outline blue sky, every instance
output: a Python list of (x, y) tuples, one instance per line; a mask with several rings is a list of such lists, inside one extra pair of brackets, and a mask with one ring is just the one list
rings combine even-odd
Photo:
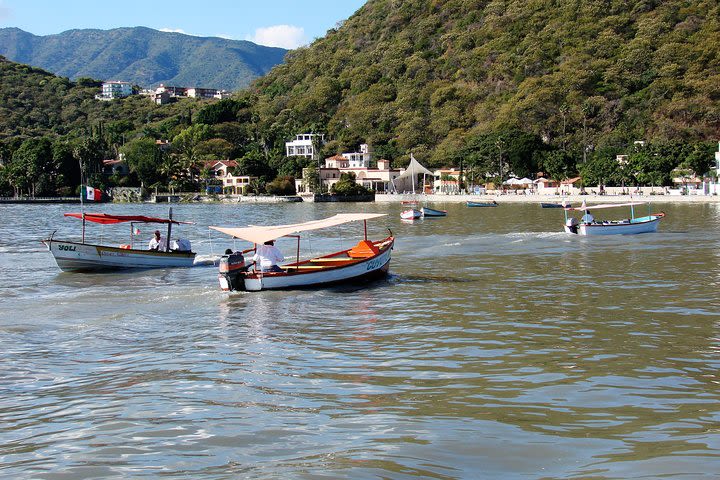
[(55, 34), (71, 29), (95, 28), (104, 29), (139, 26), (203, 36), (217, 36), (239, 40), (249, 40), (263, 45), (293, 48), (305, 44), (325, 35), (326, 31), (350, 16), (364, 4), (367, 0), (217, 0), (201, 1), (173, 0), (160, 2), (149, 0), (124, 0), (104, 3), (97, 0), (0, 0), (0, 27), (17, 27), (37, 35)]

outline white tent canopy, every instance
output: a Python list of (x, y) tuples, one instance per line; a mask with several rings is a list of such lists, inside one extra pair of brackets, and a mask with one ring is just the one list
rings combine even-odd
[(276, 239), (284, 236), (306, 231), (331, 227), (355, 221), (362, 221), (387, 215), (385, 214), (363, 213), (348, 213), (344, 214), (337, 214), (333, 217), (296, 224), (285, 225), (267, 226), (229, 227), (222, 227), (210, 226), (209, 228), (225, 233), (233, 237), (242, 239), (255, 244), (262, 244), (267, 241)]
[(515, 177), (512, 177), (502, 183), (505, 185), (522, 185), (521, 180)]
[[(432, 176), (434, 174), (432, 172), (423, 166), (416, 160), (412, 154), (410, 156), (411, 160), (410, 163), (403, 173), (396, 178), (393, 183), (398, 180), (410, 179), (412, 183), (412, 190), (414, 194), (415, 188), (418, 175), (428, 175)], [(398, 190), (397, 185), (394, 184), (397, 190)]]
[(416, 160), (412, 154), (410, 156), (411, 160), (409, 165), (403, 173), (397, 177), (398, 179), (407, 178), (418, 175), (423, 174), (429, 175), (433, 175), (433, 173), (423, 166)]

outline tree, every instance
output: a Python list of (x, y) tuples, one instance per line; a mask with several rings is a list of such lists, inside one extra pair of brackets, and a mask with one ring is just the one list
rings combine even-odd
[(340, 180), (331, 186), (331, 193), (343, 196), (350, 196), (365, 195), (371, 192), (363, 186), (356, 183), (356, 177), (354, 173), (351, 172), (341, 173)]
[(296, 191), (294, 178), (290, 176), (279, 176), (271, 182), (266, 185), (265, 188), (267, 193), (273, 195), (295, 195)]
[(302, 179), (303, 189), (310, 192), (319, 192), (320, 188), (320, 179), (318, 170), (315, 165), (315, 163), (312, 163), (302, 170)]
[(210, 126), (202, 124), (195, 124), (186, 128), (173, 138), (172, 143), (173, 152), (178, 155), (181, 166), (189, 172), (192, 179), (197, 171), (202, 158), (200, 146), (202, 142), (209, 139), (212, 131)]
[(121, 149), (131, 172), (137, 175), (138, 179), (146, 186), (152, 185), (162, 179), (162, 162), (160, 153), (153, 139), (145, 137), (127, 142)]
[(44, 190), (54, 190), (51, 177), (56, 173), (52, 159), (52, 143), (47, 137), (26, 139), (13, 154), (12, 158), (9, 178), (17, 193), (23, 188), (27, 188), (31, 196), (35, 197), (37, 193), (41, 193), (45, 186)]
[(569, 178), (571, 174), (575, 172), (575, 162), (574, 158), (569, 152), (562, 150), (543, 151), (539, 156), (538, 167), (552, 179), (561, 180)]
[(621, 176), (619, 170), (619, 165), (614, 158), (600, 157), (596, 157), (581, 165), (580, 172), (584, 185), (615, 185)]

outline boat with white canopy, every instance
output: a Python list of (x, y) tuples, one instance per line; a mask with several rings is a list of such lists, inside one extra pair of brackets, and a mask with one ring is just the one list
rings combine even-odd
[[(392, 233), (386, 238), (376, 241), (369, 241), (367, 235), (367, 220), (385, 216), (385, 214), (364, 213), (345, 213), (324, 219), (296, 224), (269, 226), (223, 227), (211, 226), (210, 228), (254, 244), (253, 248), (225, 255), (221, 259), (219, 269), (219, 282), (222, 289), (226, 291), (238, 290), (255, 291), (274, 289), (289, 289), (320, 286), (350, 281), (355, 282), (382, 277), (388, 273), (394, 240)], [(364, 222), (364, 238), (351, 248), (337, 252), (304, 260), (300, 260), (300, 238), (299, 233), (336, 226), (357, 221)], [(295, 261), (279, 266), (281, 271), (263, 271), (253, 262), (246, 262), (244, 255), (255, 251), (257, 246), (282, 237), (297, 237), (297, 251)]]
[[(565, 232), (575, 234), (588, 236), (593, 235), (635, 234), (656, 232), (661, 219), (665, 216), (665, 212), (655, 213), (649, 213), (650, 205), (646, 202), (633, 202), (617, 204), (602, 204), (587, 206), (584, 201), (581, 206), (575, 208), (563, 205), (565, 216), (565, 222), (564, 226)], [(624, 219), (611, 221), (595, 219), (591, 211), (623, 207), (630, 207), (630, 217)], [(648, 214), (644, 216), (635, 216), (635, 206), (648, 205)], [(568, 214), (574, 211), (582, 212), (583, 216), (579, 219)]]
[[(192, 223), (173, 220), (171, 208), (168, 219), (135, 215), (114, 215), (103, 213), (64, 213), (65, 216), (82, 220), (82, 235), (81, 242), (54, 239), (54, 232), (43, 242), (52, 254), (59, 268), (64, 271), (89, 271), (140, 268), (191, 267), (194, 263), (195, 255), (188, 240), (180, 239), (171, 242), (172, 225)], [(85, 222), (107, 225), (130, 223), (130, 243), (116, 246), (86, 243), (85, 238)], [(134, 242), (135, 225), (141, 223), (167, 225), (167, 234), (162, 245), (156, 250), (136, 248)]]

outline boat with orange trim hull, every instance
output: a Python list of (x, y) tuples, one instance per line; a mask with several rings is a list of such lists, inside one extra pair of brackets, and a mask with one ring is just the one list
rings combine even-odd
[[(227, 234), (251, 242), (256, 246), (283, 237), (297, 237), (297, 252), (295, 261), (279, 266), (280, 271), (262, 271), (250, 262), (245, 262), (244, 255), (253, 252), (255, 248), (223, 256), (220, 262), (218, 279), (222, 290), (229, 291), (237, 290), (252, 291), (283, 289), (316, 288), (344, 282), (359, 282), (382, 277), (388, 274), (394, 241), (393, 234), (379, 241), (371, 241), (367, 239), (367, 220), (386, 215), (384, 214), (338, 214), (333, 217), (299, 224), (272, 226), (252, 226), (240, 228), (209, 227)], [(300, 232), (334, 226), (354, 221), (363, 221), (365, 225), (365, 237), (351, 248), (337, 252), (300, 261)]]

